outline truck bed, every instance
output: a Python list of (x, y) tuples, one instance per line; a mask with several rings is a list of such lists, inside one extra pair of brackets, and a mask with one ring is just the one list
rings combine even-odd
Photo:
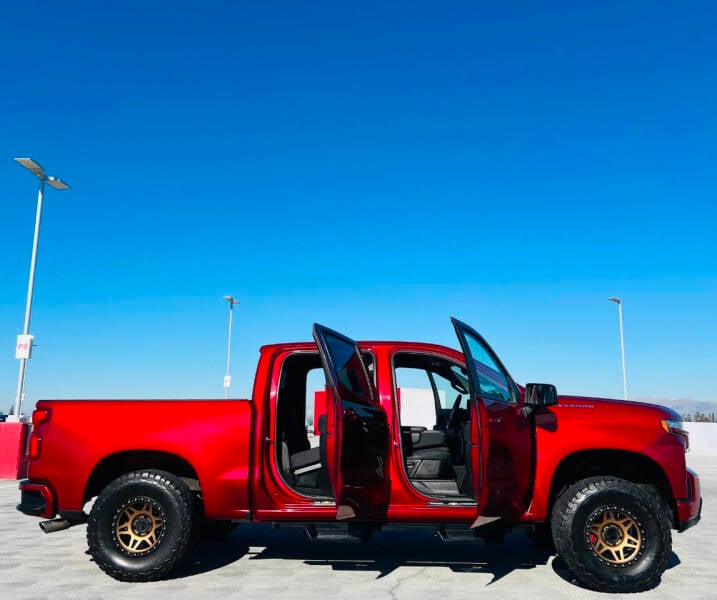
[(83, 505), (119, 474), (127, 471), (137, 459), (138, 468), (148, 468), (147, 455), (152, 455), (152, 468), (177, 470), (193, 487), (200, 486), (207, 518), (242, 519), (249, 515), (250, 446), (252, 419), (252, 403), (247, 400), (53, 400), (38, 402), (37, 409), (48, 411), (46, 419), (35, 425), (39, 440), (36, 458), (29, 461), (29, 479), (52, 481), (56, 513), (77, 518), (81, 513)]

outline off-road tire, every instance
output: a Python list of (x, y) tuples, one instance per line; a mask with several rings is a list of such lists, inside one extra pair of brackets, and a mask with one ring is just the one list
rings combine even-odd
[(156, 470), (142, 470), (123, 475), (104, 488), (95, 502), (88, 519), (87, 536), (90, 554), (101, 569), (116, 580), (133, 582), (158, 580), (165, 576), (185, 554), (191, 538), (193, 498), (186, 484), (180, 479), (167, 472)]
[(670, 522), (663, 502), (636, 484), (613, 477), (595, 477), (581, 480), (567, 488), (556, 500), (551, 517), (551, 527), (556, 550), (578, 582), (591, 589), (607, 592), (637, 592), (652, 588), (658, 584), (671, 552), (671, 539)]

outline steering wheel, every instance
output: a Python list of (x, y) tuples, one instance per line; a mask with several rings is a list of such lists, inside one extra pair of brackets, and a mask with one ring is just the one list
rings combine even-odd
[(457, 418), (461, 400), (462, 400), (462, 395), (458, 394), (452, 406), (446, 426), (447, 430), (455, 429), (458, 425)]

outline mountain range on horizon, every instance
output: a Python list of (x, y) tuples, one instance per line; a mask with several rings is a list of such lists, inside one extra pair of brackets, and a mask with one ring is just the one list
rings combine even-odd
[(717, 413), (717, 401), (698, 401), (686, 398), (671, 399), (663, 398), (656, 398), (648, 397), (646, 398), (633, 398), (634, 401), (642, 402), (652, 404), (657, 404), (671, 408), (683, 416), (689, 414), (694, 415), (697, 411), (708, 415), (712, 413)]

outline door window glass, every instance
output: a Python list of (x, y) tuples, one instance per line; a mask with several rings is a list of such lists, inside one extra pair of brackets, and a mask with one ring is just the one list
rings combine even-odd
[(510, 385), (506, 376), (490, 355), (481, 342), (466, 332), (466, 340), (469, 346), (470, 352), (474, 359), (479, 382), (479, 395), (485, 400), (493, 401), (510, 402), (511, 398)]
[(336, 380), (337, 391), (344, 404), (344, 397), (348, 401), (370, 405), (374, 400), (368, 373), (364, 369), (360, 355), (356, 351), (354, 346), (346, 341), (326, 331), (324, 337), (330, 358), (332, 362)]

